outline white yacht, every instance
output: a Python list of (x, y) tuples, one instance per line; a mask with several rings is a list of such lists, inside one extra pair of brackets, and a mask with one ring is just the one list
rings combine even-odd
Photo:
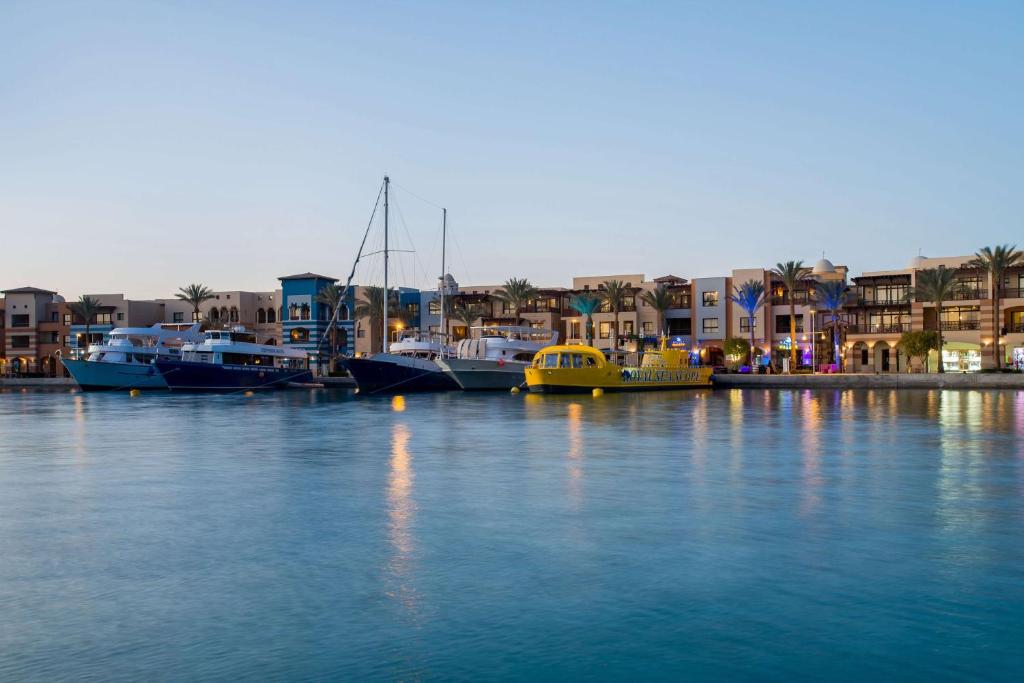
[(115, 328), (102, 343), (90, 345), (83, 357), (61, 359), (64, 366), (83, 390), (135, 389), (167, 389), (166, 385), (155, 365), (155, 360), (179, 358), (184, 344), (202, 341), (203, 335), (199, 323), (189, 324), (158, 324), (148, 327)]
[(294, 384), (312, 384), (313, 379), (309, 369), (307, 352), (300, 349), (267, 344), (257, 344), (256, 335), (237, 325), (230, 330), (208, 330), (200, 342), (183, 345), (179, 359), (157, 359), (156, 366), (170, 390), (205, 391), (261, 390), (282, 388)]
[(465, 339), (458, 343), (454, 357), (440, 357), (436, 359), (436, 364), (464, 390), (507, 390), (525, 383), (525, 370), (530, 364), (536, 352), (545, 347), (557, 344), (558, 332), (548, 329), (514, 326), (486, 326), (470, 328), (480, 332), (480, 337)]

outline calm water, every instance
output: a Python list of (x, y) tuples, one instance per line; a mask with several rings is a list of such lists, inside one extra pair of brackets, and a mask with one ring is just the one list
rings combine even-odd
[(574, 398), (452, 394), (357, 400), (347, 394), (295, 392), (256, 396), (0, 394), (0, 679), (480, 679), (775, 679), (1021, 679), (1024, 664), (1024, 392), (827, 392), (723, 391)]

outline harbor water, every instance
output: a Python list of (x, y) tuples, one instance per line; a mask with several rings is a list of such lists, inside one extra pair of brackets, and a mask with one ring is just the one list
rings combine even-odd
[(568, 680), (1020, 680), (1024, 659), (1024, 391), (774, 390), (736, 389), (576, 397), (455, 393), (378, 398), (324, 391), (239, 395), (0, 393), (0, 680)]

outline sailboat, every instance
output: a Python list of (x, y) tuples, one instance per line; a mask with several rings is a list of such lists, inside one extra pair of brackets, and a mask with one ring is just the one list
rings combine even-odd
[[(390, 296), (388, 284), (389, 238), (389, 203), (390, 179), (385, 175), (383, 188), (384, 200), (384, 257), (383, 338), (381, 352), (365, 358), (345, 358), (341, 362), (355, 380), (359, 395), (386, 394), (399, 394), (415, 392), (458, 390), (458, 384), (435, 363), (434, 359), (446, 351), (444, 338), (438, 343), (429, 340), (423, 341), (406, 338), (389, 345), (387, 337)], [(446, 238), (447, 210), (443, 209), (443, 239)], [(444, 268), (444, 247), (442, 247), (442, 271)]]

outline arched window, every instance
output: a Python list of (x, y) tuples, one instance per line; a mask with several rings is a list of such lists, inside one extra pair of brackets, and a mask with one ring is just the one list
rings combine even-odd
[(219, 321), (219, 314), (218, 309), (214, 307), (208, 312), (208, 316), (211, 321)]
[(266, 311), (260, 307), (257, 311), (257, 321), (256, 319), (257, 324), (264, 324), (267, 322), (266, 315)]
[(229, 320), (229, 313), (226, 307), (220, 307), (220, 319), (225, 322)]
[(230, 322), (239, 322), (239, 310), (235, 307), (230, 308)]
[(309, 331), (305, 328), (299, 327), (291, 330), (290, 334), (290, 338), (293, 343), (304, 342), (309, 341)]
[(303, 303), (300, 308), (301, 320), (309, 320), (310, 318), (311, 312), (309, 304)]
[(350, 315), (349, 308), (347, 304), (342, 304), (340, 308), (339, 315), (339, 320), (350, 320)]
[(300, 320), (299, 313), (299, 305), (294, 303), (289, 306), (289, 320)]
[(272, 308), (268, 308), (266, 311), (266, 321), (269, 323), (275, 323), (276, 319), (275, 310)]

